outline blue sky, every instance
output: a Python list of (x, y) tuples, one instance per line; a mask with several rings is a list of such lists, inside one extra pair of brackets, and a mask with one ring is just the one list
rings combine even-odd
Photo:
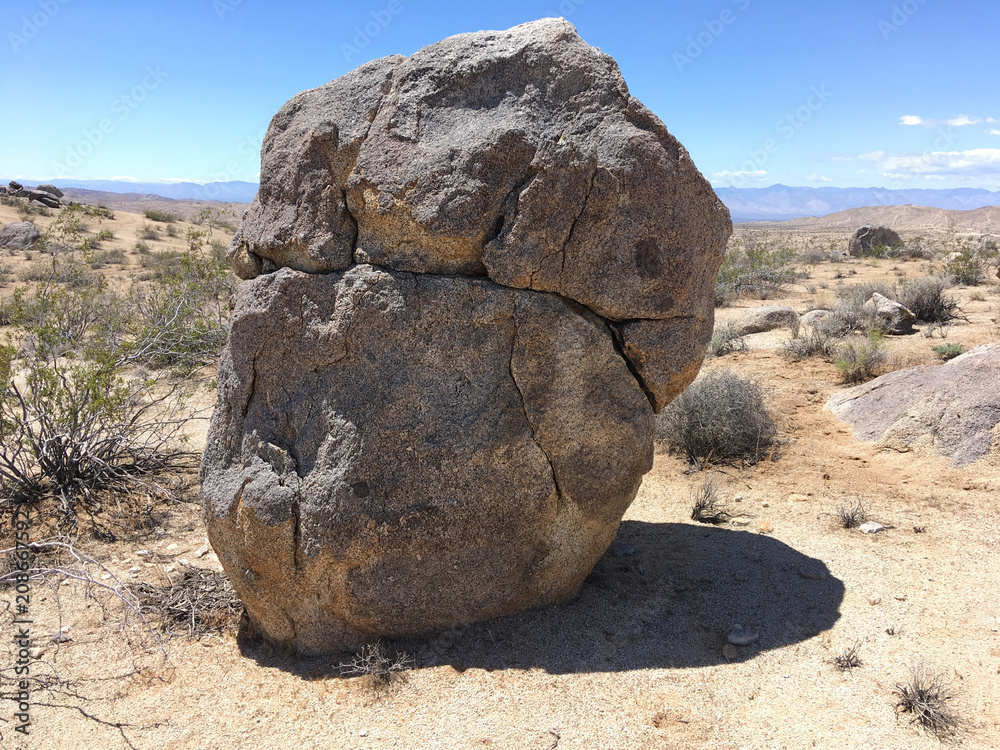
[(444, 0), (390, 0), (269, 3), (259, 0), (100, 1), (96, 0), (5, 0), (0, 15), (0, 176), (212, 181), (258, 179), (260, 144), (271, 116), (293, 94), (337, 77), (368, 60), (394, 53), (409, 54), (452, 33), (501, 28), (546, 16), (563, 16), (574, 23), (583, 38), (616, 58), (632, 92), (661, 117), (715, 186), (763, 187), (769, 184), (1000, 189), (1000, 5), (996, 0), (707, 0), (703, 2), (644, 2), (624, 0), (511, 0), (475, 3)]

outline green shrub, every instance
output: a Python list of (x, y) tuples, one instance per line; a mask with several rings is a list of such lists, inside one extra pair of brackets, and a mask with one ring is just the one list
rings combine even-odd
[(657, 439), (667, 443), (671, 450), (684, 455), (690, 462), (755, 463), (764, 458), (776, 443), (777, 427), (768, 411), (760, 384), (728, 371), (720, 371), (700, 377), (683, 393), (663, 410), (657, 418)]
[(112, 230), (104, 229), (105, 230), (100, 230), (96, 236), (96, 239), (100, 242), (113, 240), (115, 238), (115, 234)]
[(944, 361), (947, 361), (963, 354), (964, 348), (962, 344), (958, 342), (953, 342), (931, 347), (937, 356)]
[(777, 247), (767, 233), (745, 230), (726, 251), (717, 280), (715, 296), (717, 304), (741, 296), (754, 296), (761, 299), (767, 299), (776, 296), (784, 285), (794, 280), (798, 274), (792, 264), (795, 259), (794, 251), (787, 247)]
[(151, 209), (144, 210), (144, 215), (148, 220), (164, 223), (176, 222), (179, 218), (173, 213)]
[(138, 254), (146, 254), (150, 253), (151, 249), (149, 245), (145, 241), (137, 240), (133, 246), (132, 251)]
[(168, 236), (173, 237), (179, 237), (179, 231), (177, 227), (173, 224), (168, 224), (166, 227), (166, 232)]
[(945, 267), (945, 272), (957, 285), (974, 286), (982, 283), (985, 272), (985, 264), (983, 260), (966, 249), (960, 256), (949, 261)]
[(884, 331), (877, 329), (869, 329), (865, 336), (842, 343), (837, 347), (834, 362), (844, 382), (851, 384), (861, 383), (876, 377), (879, 373), (885, 361), (884, 338)]
[(138, 237), (142, 240), (160, 240), (160, 235), (157, 229), (153, 226), (149, 224), (143, 224), (138, 231)]

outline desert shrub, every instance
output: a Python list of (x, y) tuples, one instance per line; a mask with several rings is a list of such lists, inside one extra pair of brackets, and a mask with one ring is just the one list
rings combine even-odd
[(857, 528), (867, 521), (867, 513), (862, 502), (858, 500), (845, 506), (841, 506), (838, 510), (838, 520), (843, 529), (850, 529)]
[(809, 265), (816, 265), (820, 263), (830, 261), (832, 256), (829, 252), (818, 248), (809, 248), (798, 255), (799, 262)]
[(97, 241), (101, 242), (113, 240), (116, 236), (112, 230), (105, 229), (99, 231), (96, 236)]
[(856, 284), (845, 284), (837, 290), (837, 295), (838, 299), (853, 305), (859, 306), (864, 304), (875, 292), (893, 300), (895, 291), (890, 284), (878, 281), (876, 282), (867, 282)]
[(916, 260), (933, 260), (936, 256), (934, 251), (924, 246), (918, 241), (914, 241), (893, 249), (891, 255), (905, 260), (909, 259)]
[(759, 384), (728, 371), (719, 371), (700, 378), (663, 410), (657, 418), (657, 439), (667, 443), (672, 451), (683, 454), (692, 462), (755, 463), (763, 458), (776, 443), (777, 427), (766, 406), (763, 391)]
[(851, 384), (861, 383), (876, 377), (885, 363), (884, 332), (878, 329), (870, 328), (864, 336), (854, 338), (840, 344), (836, 349), (834, 363), (841, 375), (843, 382)]
[(374, 643), (365, 645), (360, 652), (350, 662), (339, 664), (341, 675), (349, 677), (361, 677), (367, 688), (376, 695), (380, 695), (395, 684), (406, 679), (406, 671), (411, 667), (411, 660), (406, 653), (392, 651), (379, 640)]
[(737, 351), (742, 352), (748, 351), (748, 347), (743, 337), (728, 323), (717, 328), (714, 332), (708, 346), (708, 352), (711, 357), (720, 357)]
[(144, 215), (148, 220), (164, 223), (176, 222), (179, 218), (173, 213), (151, 209), (144, 210)]
[(776, 245), (767, 233), (745, 230), (726, 251), (717, 280), (715, 296), (717, 302), (741, 296), (754, 296), (761, 299), (767, 299), (776, 295), (784, 285), (794, 280), (798, 274), (792, 264), (795, 259), (794, 251), (790, 248)]
[(884, 258), (888, 257), (893, 253), (892, 248), (882, 243), (877, 243), (867, 246), (862, 243), (857, 252), (857, 257)]
[(693, 492), (691, 519), (700, 523), (713, 524), (723, 524), (729, 521), (732, 515), (729, 511), (728, 505), (722, 496), (712, 476), (707, 475), (702, 485)]
[(113, 212), (109, 208), (102, 206), (82, 205), (81, 208), (85, 215), (96, 217), (99, 221), (105, 219), (114, 220), (115, 217)]
[(142, 581), (133, 590), (140, 604), (157, 621), (161, 630), (171, 636), (179, 635), (181, 630), (191, 638), (197, 638), (208, 633), (234, 630), (244, 609), (226, 574), (209, 569), (186, 567), (179, 579), (161, 587)]
[(188, 244), (189, 252), (196, 252), (202, 247), (205, 242), (205, 238), (209, 235), (209, 230), (200, 230), (190, 227), (185, 234), (185, 239)]
[(147, 224), (143, 224), (138, 231), (138, 238), (141, 240), (159, 240), (161, 235), (154, 225)]
[(912, 668), (908, 682), (896, 684), (894, 692), (897, 697), (895, 709), (897, 714), (910, 714), (912, 722), (920, 724), (924, 729), (933, 732), (938, 738), (954, 733), (959, 725), (958, 717), (949, 704), (954, 698), (952, 692), (942, 676), (932, 672), (925, 667)]
[(944, 361), (947, 361), (963, 354), (964, 348), (962, 344), (958, 342), (952, 342), (932, 347), (932, 349), (938, 357)]
[(167, 224), (166, 228), (166, 232), (168, 236), (173, 237), (179, 237), (179, 230), (176, 225), (172, 224)]
[(966, 249), (960, 256), (949, 261), (945, 267), (945, 274), (951, 278), (956, 285), (974, 286), (982, 283), (985, 272), (985, 264), (983, 260)]
[(138, 254), (148, 254), (151, 250), (149, 244), (142, 240), (137, 240), (133, 246), (132, 251)]
[(855, 642), (853, 645), (833, 658), (832, 662), (841, 672), (845, 672), (861, 666), (862, 662), (860, 655), (861, 642)]
[(216, 262), (221, 264), (226, 262), (228, 251), (228, 244), (219, 239), (212, 239), (209, 243), (212, 257)]
[(924, 277), (899, 284), (893, 297), (897, 301), (912, 311), (918, 320), (928, 323), (945, 323), (951, 320), (964, 317), (956, 299), (944, 293), (948, 286), (948, 279), (941, 277)]
[(117, 248), (102, 251), (95, 254), (93, 262), (103, 265), (111, 264), (116, 265), (123, 265), (128, 262), (124, 250)]
[(816, 326), (806, 328), (805, 332), (783, 344), (781, 350), (782, 354), (794, 360), (803, 360), (815, 356), (819, 356), (830, 360), (837, 338), (829, 331), (825, 325), (821, 324)]

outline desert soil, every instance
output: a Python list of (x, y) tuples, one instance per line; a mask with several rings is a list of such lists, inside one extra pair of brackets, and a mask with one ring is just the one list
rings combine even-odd
[[(754, 466), (709, 468), (738, 517), (726, 526), (706, 526), (690, 520), (692, 495), (706, 477), (662, 450), (622, 523), (615, 546), (604, 556), (574, 601), (398, 644), (412, 658), (405, 677), (379, 692), (365, 677), (341, 678), (336, 667), (350, 656), (302, 661), (244, 641), (231, 629), (194, 640), (180, 635), (158, 644), (135, 617), (126, 618), (119, 600), (77, 580), (33, 582), (32, 607), (36, 652), (32, 676), (63, 681), (61, 688), (32, 692), (31, 733), (27, 740), (13, 731), (11, 702), (0, 703), (0, 747), (37, 749), (374, 748), (487, 748), (527, 750), (678, 748), (939, 748), (943, 742), (896, 713), (894, 689), (921, 666), (941, 675), (955, 695), (951, 707), (961, 721), (959, 733), (944, 742), (977, 749), (1000, 747), (1000, 526), (996, 506), (1000, 480), (998, 452), (958, 470), (928, 448), (898, 454), (858, 440), (823, 405), (842, 388), (836, 367), (820, 360), (790, 361), (779, 350), (788, 330), (749, 336), (750, 351), (706, 360), (703, 371), (729, 369), (761, 380), (784, 441), (772, 458)], [(165, 584), (188, 566), (220, 569), (206, 542), (192, 473), (176, 477), (181, 501), (158, 506), (159, 527), (109, 544), (81, 538), (77, 544), (118, 578), (91, 566), (96, 581)], [(716, 313), (721, 322), (759, 304), (789, 304), (799, 312), (833, 298), (838, 285), (925, 275), (936, 267), (928, 261), (850, 260), (806, 266), (811, 276), (788, 286), (782, 300), (743, 300)], [(984, 286), (953, 289), (970, 321), (951, 325), (947, 339), (970, 347), (997, 339), (998, 289), (994, 279)], [(917, 334), (888, 341), (894, 367), (938, 362), (930, 348), (943, 340)], [(799, 247), (846, 245), (847, 234), (839, 229), (770, 229)], [(870, 535), (838, 526), (838, 509), (860, 501), (885, 531)], [(104, 246), (129, 249), (144, 218), (119, 212), (109, 226), (118, 237)], [(10, 294), (30, 261), (21, 254), (0, 257), (11, 277), (0, 294)], [(759, 635), (757, 642), (722, 653), (728, 633), (736, 624)], [(860, 666), (841, 672), (832, 660), (857, 644)], [(142, 271), (131, 253), (126, 264), (108, 269), (122, 281)], [(14, 651), (5, 636), (0, 668), (13, 663)], [(183, 241), (163, 240), (152, 249), (182, 249)], [(58, 645), (49, 637), (63, 628), (72, 640)], [(4, 604), (3, 633), (10, 633), (13, 614)], [(12, 209), (0, 206), (0, 222), (17, 220)], [(13, 601), (13, 590), (0, 590), (0, 602)]]

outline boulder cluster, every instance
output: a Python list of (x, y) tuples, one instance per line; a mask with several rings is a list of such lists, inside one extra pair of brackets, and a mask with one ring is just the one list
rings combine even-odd
[(210, 538), (258, 634), (302, 652), (330, 652), (378, 639), (445, 628), (571, 598), (610, 543), (652, 460), (654, 414), (685, 388), (698, 372), (712, 328), (714, 282), (731, 227), (728, 212), (663, 123), (629, 93), (615, 60), (586, 44), (563, 19), (546, 19), (509, 29), (458, 35), (415, 53), (375, 60), (324, 86), (294, 96), (274, 117), (262, 146), (261, 187), (230, 247), (230, 264), (243, 279), (219, 371), (219, 398), (202, 464), (202, 501)]

